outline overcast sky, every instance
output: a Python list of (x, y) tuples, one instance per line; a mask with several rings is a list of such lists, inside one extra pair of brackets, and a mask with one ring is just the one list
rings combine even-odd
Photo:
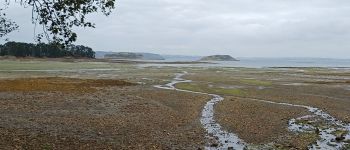
[[(350, 0), (146, 0), (117, 0), (117, 6), (112, 15), (108, 17), (97, 15), (90, 16), (91, 20), (97, 23), (97, 29), (77, 29), (78, 37), (77, 43), (89, 46), (95, 50), (114, 51), (124, 51), (151, 52), (165, 54), (201, 55), (220, 54), (229, 54), (236, 57), (323, 57), (350, 58)], [(14, 6), (7, 10), (8, 15), (20, 25), (20, 30), (9, 35), (9, 39), (17, 41), (33, 42), (34, 27), (31, 23), (31, 11), (18, 6)]]

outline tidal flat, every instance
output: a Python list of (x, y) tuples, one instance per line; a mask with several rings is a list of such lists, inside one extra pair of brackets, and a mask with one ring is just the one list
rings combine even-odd
[[(202, 124), (203, 110), (216, 94), (224, 99), (213, 104), (213, 124), (220, 125), (220, 130), (234, 134), (244, 149), (314, 149), (318, 148), (339, 149), (349, 149), (350, 141), (350, 69), (344, 68), (249, 68), (189, 66), (164, 65), (160, 66), (144, 65), (137, 63), (98, 61), (26, 60), (0, 60), (0, 147), (6, 149), (220, 149), (227, 143), (236, 141), (223, 141)], [(168, 85), (176, 81), (172, 88), (162, 89), (156, 87)], [(241, 149), (232, 144), (227, 144), (229, 149)]]

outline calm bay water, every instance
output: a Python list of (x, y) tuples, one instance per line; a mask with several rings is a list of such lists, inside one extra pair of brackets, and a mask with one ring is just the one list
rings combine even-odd
[(245, 67), (252, 68), (273, 67), (324, 67), (337, 68), (341, 68), (346, 67), (344, 68), (350, 67), (350, 59), (337, 59), (317, 58), (240, 58), (240, 61), (234, 62), (217, 62), (221, 65), (219, 66), (236, 67)]
[[(246, 58), (237, 58), (241, 61), (222, 61), (212, 62), (216, 64), (144, 64), (147, 66), (182, 66), (203, 67), (240, 67), (253, 68), (276, 67), (316, 67), (339, 68), (350, 68), (350, 59), (341, 59), (319, 58), (248, 58), (244, 57)], [(199, 59), (196, 57), (192, 57), (194, 58), (189, 57), (188, 59), (182, 59), (184, 58), (179, 59), (173, 58), (165, 60), (163, 60), (167, 62), (172, 61), (170, 62), (179, 61), (196, 61)]]

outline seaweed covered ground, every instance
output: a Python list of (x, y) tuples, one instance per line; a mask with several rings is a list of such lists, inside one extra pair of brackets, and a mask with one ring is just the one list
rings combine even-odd
[[(199, 71), (193, 71), (184, 78), (194, 81), (193, 82), (176, 84), (178, 88), (195, 91), (206, 92), (222, 95), (225, 99), (216, 105), (215, 116), (218, 123), (222, 125), (224, 129), (236, 134), (246, 142), (259, 148), (268, 147), (272, 149), (309, 149), (313, 144), (323, 140), (319, 135), (319, 130), (322, 129), (334, 128), (334, 121), (326, 121), (318, 116), (316, 120), (308, 119), (300, 120), (300, 124), (311, 125), (316, 128), (311, 129), (306, 132), (292, 132), (288, 127), (291, 119), (314, 114), (307, 109), (300, 107), (290, 106), (289, 104), (315, 107), (329, 114), (339, 120), (344, 124), (345, 128), (341, 127), (330, 133), (334, 138), (325, 143), (329, 148), (340, 149), (347, 149), (349, 146), (349, 140), (343, 138), (349, 133), (345, 129), (349, 130), (350, 116), (350, 107), (349, 74), (349, 70), (343, 69), (317, 68), (269, 68), (259, 69), (237, 68), (209, 68)], [(346, 144), (337, 147), (332, 145), (342, 142)], [(340, 139), (344, 139), (344, 141), (337, 141)]]
[[(290, 120), (313, 114), (305, 108), (269, 103), (265, 101), (315, 107), (334, 117), (345, 124), (350, 123), (350, 70), (345, 68), (340, 69), (324, 68), (254, 68), (202, 67), (153, 66), (144, 67), (136, 63), (127, 63), (83, 61), (73, 62), (50, 60), (0, 60), (0, 148), (5, 149), (203, 149), (208, 141), (207, 132), (200, 122), (202, 109), (211, 98), (210, 95), (154, 88), (154, 85), (163, 85), (171, 82), (177, 73), (185, 71), (189, 72), (181, 78), (192, 80), (192, 82), (176, 83), (176, 88), (190, 91), (216, 94), (225, 98), (214, 106), (214, 118), (226, 131), (234, 133), (252, 148), (259, 149), (268, 147), (270, 149), (308, 149), (320, 139), (319, 132), (326, 128), (335, 125), (316, 117), (312, 119), (304, 118), (295, 120), (299, 124), (311, 125), (315, 127), (306, 132), (290, 131)], [(337, 130), (332, 132), (335, 142), (350, 143), (345, 137), (347, 131)], [(220, 146), (213, 144), (212, 149)], [(345, 144), (342, 149), (350, 148)], [(329, 147), (334, 143), (328, 142)]]

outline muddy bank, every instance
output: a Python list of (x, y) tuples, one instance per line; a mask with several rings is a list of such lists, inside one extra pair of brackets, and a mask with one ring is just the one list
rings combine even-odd
[[(227, 129), (232, 132), (234, 132), (248, 143), (257, 144), (265, 144), (273, 142), (283, 145), (285, 147), (292, 147), (301, 149), (305, 149), (313, 139), (303, 138), (299, 137), (288, 131), (287, 125), (290, 118), (292, 118), (304, 115), (309, 114), (306, 109), (285, 106), (281, 106), (269, 104), (268, 103), (252, 101), (241, 98), (231, 97), (229, 96), (224, 98), (228, 99), (217, 104), (215, 116), (220, 124)], [(291, 139), (294, 139), (292, 143)]]
[(341, 88), (329, 86), (319, 86), (311, 85), (309, 86), (276, 86), (272, 88), (261, 91), (255, 90), (249, 90), (247, 97), (254, 98), (266, 99), (271, 101), (280, 102), (285, 102), (294, 104), (298, 104), (312, 106), (319, 108), (329, 113), (339, 119), (346, 122), (350, 122), (350, 101), (349, 96), (350, 98), (350, 93)]

